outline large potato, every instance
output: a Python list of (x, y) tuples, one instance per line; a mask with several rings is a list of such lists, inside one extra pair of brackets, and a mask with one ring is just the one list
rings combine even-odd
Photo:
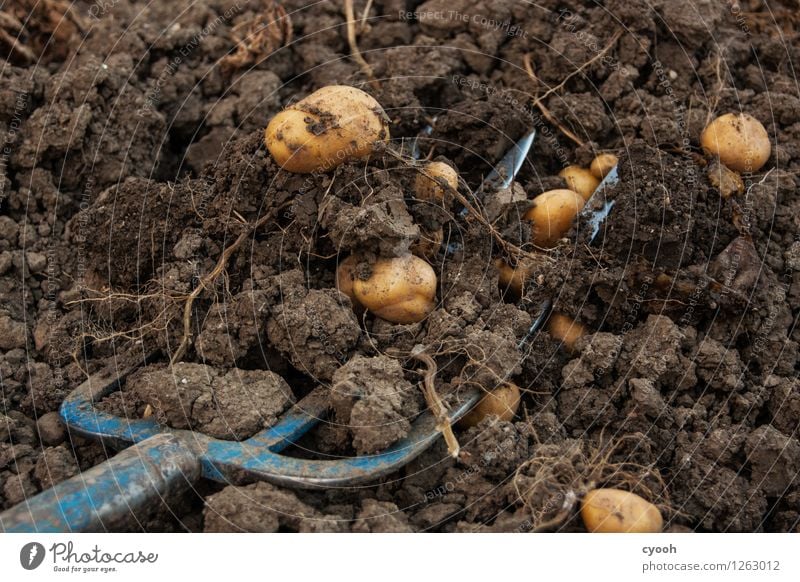
[(569, 229), (573, 221), (585, 204), (584, 198), (576, 192), (566, 189), (558, 189), (545, 192), (534, 198), (532, 207), (524, 214), (524, 218), (533, 222), (533, 243), (542, 248), (554, 247), (557, 242)]
[(356, 300), (379, 317), (393, 323), (409, 324), (421, 321), (434, 309), (437, 284), (436, 274), (430, 265), (422, 259), (413, 255), (408, 255), (398, 258), (380, 259), (372, 265), (372, 272), (369, 278), (365, 280), (354, 278), (352, 290)]
[(570, 165), (563, 169), (558, 175), (564, 179), (569, 189), (574, 191), (581, 195), (585, 201), (590, 198), (598, 186), (600, 182), (589, 170), (576, 165)]
[(721, 162), (729, 168), (738, 172), (754, 172), (760, 169), (770, 157), (771, 151), (771, 145), (769, 137), (765, 128), (758, 120), (746, 113), (738, 114), (728, 113), (715, 119), (708, 124), (701, 134), (701, 144), (706, 153), (718, 156)]
[(285, 170), (296, 173), (307, 173), (329, 170), (347, 161), (367, 157), (375, 150), (376, 145), (389, 139), (388, 118), (379, 103), (367, 93), (349, 86), (329, 86), (318, 90), (300, 101), (289, 106), (274, 117), (265, 129), (265, 144), (276, 162)]
[(513, 419), (519, 407), (521, 396), (519, 388), (513, 383), (508, 382), (497, 388), (482, 398), (475, 407), (458, 422), (459, 428), (469, 428), (477, 425), (485, 418), (489, 416), (496, 416), (501, 420), (508, 421)]
[(661, 531), (663, 526), (663, 519), (657, 507), (634, 493), (617, 489), (602, 488), (590, 491), (584, 497), (581, 509), (581, 516), (588, 531), (599, 533), (657, 533)]

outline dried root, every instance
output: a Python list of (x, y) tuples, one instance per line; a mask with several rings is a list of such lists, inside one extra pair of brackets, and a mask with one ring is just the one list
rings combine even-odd
[(665, 514), (678, 515), (669, 503), (666, 486), (657, 469), (637, 463), (633, 460), (611, 461), (612, 456), (621, 454), (620, 447), (636, 435), (631, 435), (607, 444), (601, 442), (598, 448), (592, 448), (581, 440), (569, 440), (559, 444), (539, 444), (535, 455), (518, 468), (513, 478), (513, 485), (519, 500), (530, 511), (534, 531), (550, 531), (565, 526), (576, 513), (580, 501), (587, 492), (600, 487), (617, 488), (630, 491), (656, 504)]

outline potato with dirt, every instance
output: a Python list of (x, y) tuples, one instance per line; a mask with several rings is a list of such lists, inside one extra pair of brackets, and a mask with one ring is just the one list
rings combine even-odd
[(367, 93), (353, 87), (337, 85), (322, 88), (296, 103), (289, 106), (271, 120), (265, 130), (265, 143), (275, 161), (285, 170), (295, 173), (307, 173), (330, 170), (346, 162), (370, 156), (380, 144), (388, 142), (389, 138), (388, 118), (379, 103)]
[[(364, 279), (357, 277), (352, 281), (352, 293), (358, 302), (379, 317), (393, 323), (407, 324), (422, 321), (434, 309), (437, 286), (437, 277), (432, 267), (424, 260), (413, 255), (407, 255), (399, 258), (380, 259), (371, 265), (371, 273)], [(341, 281), (346, 285), (347, 278), (343, 277)]]
[(563, 189), (558, 189), (545, 192), (533, 199), (532, 206), (522, 217), (532, 223), (534, 244), (541, 248), (552, 248), (569, 229), (585, 203), (585, 198), (573, 190)]

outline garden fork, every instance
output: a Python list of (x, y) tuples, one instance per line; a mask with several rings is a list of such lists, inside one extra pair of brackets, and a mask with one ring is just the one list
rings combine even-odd
[[(131, 370), (123, 372), (94, 374), (72, 392), (61, 405), (60, 414), (70, 434), (98, 440), (115, 449), (125, 449), (114, 457), (19, 504), (0, 515), (0, 530), (8, 532), (53, 532), (102, 531), (124, 527), (130, 517), (163, 500), (173, 499), (191, 488), (201, 477), (224, 483), (263, 480), (283, 486), (299, 488), (351, 487), (370, 483), (403, 467), (431, 446), (439, 436), (437, 421), (430, 412), (423, 413), (414, 422), (408, 435), (383, 452), (372, 455), (330, 460), (303, 459), (281, 454), (323, 419), (327, 413), (328, 399), (324, 388), (319, 387), (298, 402), (271, 427), (242, 442), (219, 440), (191, 430), (178, 430), (160, 426), (153, 416), (140, 419), (122, 418), (98, 409), (94, 404), (121, 387)], [(508, 187), (520, 169), (535, 138), (532, 132), (516, 143), (485, 180), (482, 189)], [(476, 404), (483, 394), (479, 389), (472, 389), (462, 393), (449, 412), (451, 422), (456, 422)], [(541, 325), (546, 317), (543, 313), (534, 325)]]

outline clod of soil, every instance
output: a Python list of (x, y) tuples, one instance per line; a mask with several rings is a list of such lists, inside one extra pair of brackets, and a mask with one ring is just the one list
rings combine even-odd
[(178, 363), (171, 367), (163, 365), (151, 365), (136, 372), (128, 379), (126, 390), (134, 393), (143, 401), (151, 405), (159, 421), (174, 428), (198, 430), (213, 437), (229, 440), (242, 440), (274, 424), (281, 413), (295, 401), (291, 389), (282, 377), (270, 371), (233, 369), (226, 372), (222, 372), (210, 366), (190, 363)]

